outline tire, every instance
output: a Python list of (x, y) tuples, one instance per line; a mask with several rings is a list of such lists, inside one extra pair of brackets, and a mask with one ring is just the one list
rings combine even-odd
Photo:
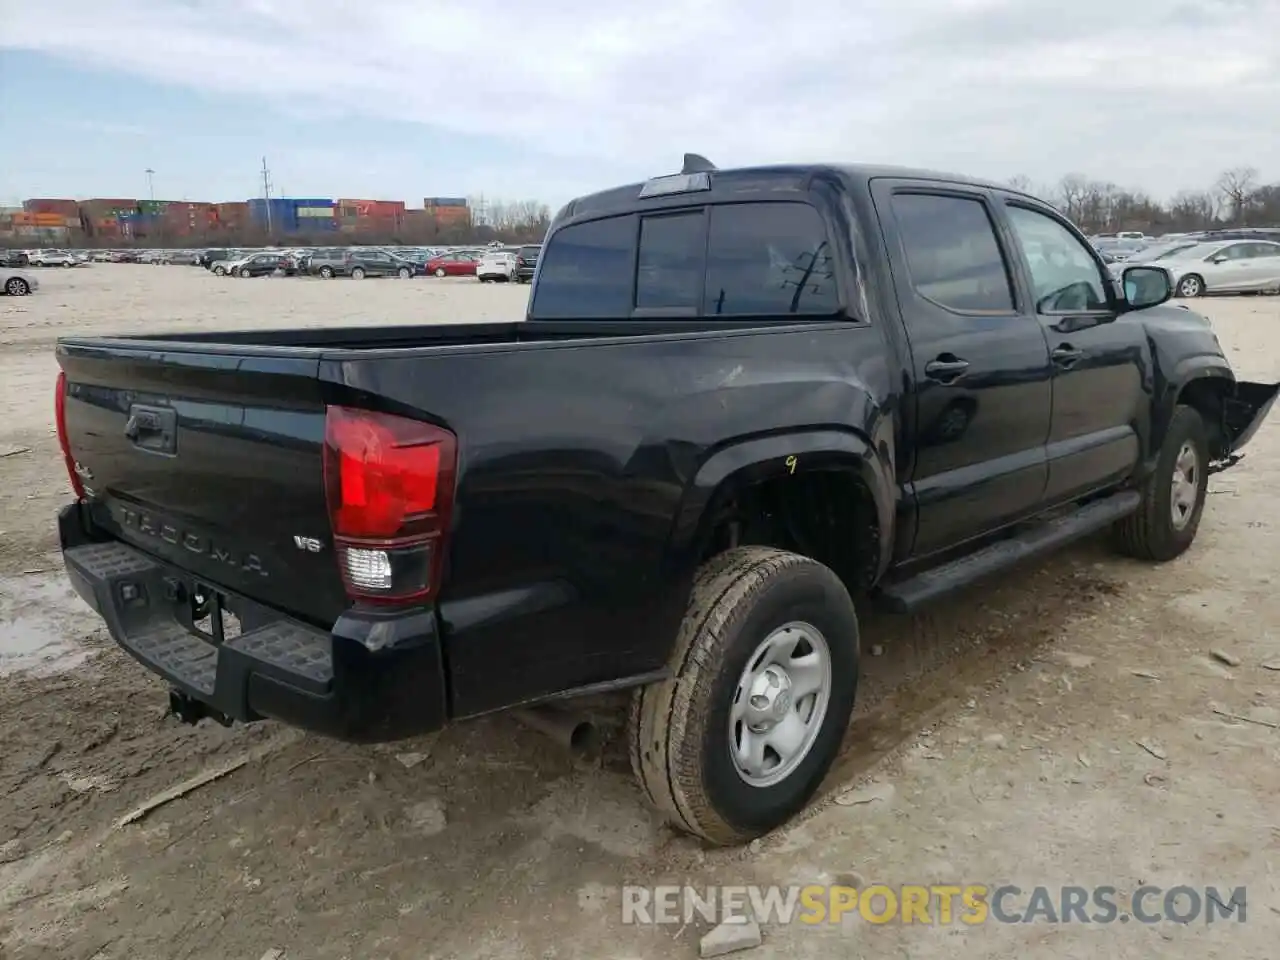
[[(748, 547), (729, 550), (708, 561), (697, 574), (672, 657), (673, 678), (638, 690), (632, 698), (628, 738), (633, 773), (651, 803), (677, 827), (717, 845), (743, 844), (785, 823), (808, 804), (837, 755), (852, 711), (859, 672), (859, 632), (855, 610), (846, 588), (830, 569), (806, 557), (773, 548)], [(769, 640), (787, 648), (797, 640), (819, 658), (826, 647), (825, 683), (798, 703), (774, 699), (772, 719), (810, 716), (810, 724), (789, 764), (776, 752), (777, 761), (752, 783), (738, 765), (732, 744), (749, 730), (730, 721), (733, 706), (766, 699), (738, 693), (751, 663), (769, 665), (759, 650)], [(756, 689), (768, 694), (786, 688), (787, 671), (780, 681), (757, 671)], [(759, 755), (767, 761), (767, 745)]]
[(216, 266), (212, 268), (213, 274), (217, 276), (224, 276), (226, 272), (225, 268), (221, 266)]
[(13, 296), (27, 296), (30, 292), (30, 287), (28, 283), (20, 277), (11, 277), (5, 284), (5, 294)]
[(446, 271), (441, 267), (434, 270), (434, 275), (438, 278), (442, 278), (446, 276)]
[(334, 276), (334, 272), (331, 267), (327, 266), (320, 268), (319, 273), (320, 277), (326, 279), (332, 279)]
[(70, 268), (74, 267), (74, 263), (64, 263), (61, 265), (65, 268)]
[(350, 275), (351, 279), (356, 280), (362, 280), (365, 278), (366, 274), (365, 270), (360, 267), (355, 267), (351, 270)]
[[(1195, 538), (1206, 501), (1209, 455), (1206, 424), (1200, 412), (1190, 406), (1176, 407), (1158, 457), (1155, 470), (1141, 489), (1142, 501), (1139, 510), (1115, 524), (1116, 549), (1127, 556), (1150, 561), (1165, 562), (1176, 558), (1188, 549)], [(1183, 479), (1181, 499), (1175, 498), (1174, 481), (1175, 469)], [(1193, 476), (1187, 477), (1188, 465), (1194, 470)], [(1175, 519), (1175, 504), (1177, 508), (1179, 519)]]
[(398, 270), (397, 274), (400, 279), (409, 279), (412, 274), (410, 270), (406, 267), (402, 267)]
[(1176, 285), (1175, 294), (1182, 298), (1195, 298), (1203, 295), (1205, 291), (1204, 281), (1199, 275), (1191, 274), (1181, 278)]

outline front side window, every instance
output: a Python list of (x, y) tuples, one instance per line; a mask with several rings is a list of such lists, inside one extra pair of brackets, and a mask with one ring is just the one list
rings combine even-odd
[(1109, 308), (1106, 282), (1099, 267), (1082, 242), (1061, 223), (1046, 214), (1019, 206), (1010, 205), (1006, 207), (1013, 229), (1030, 269), (1037, 312), (1043, 313), (1059, 313), (1105, 311)]
[(937, 194), (901, 193), (893, 196), (892, 205), (913, 287), (921, 297), (950, 310), (965, 313), (1010, 313), (1014, 308), (1014, 298), (1008, 269), (985, 204), (981, 199)]

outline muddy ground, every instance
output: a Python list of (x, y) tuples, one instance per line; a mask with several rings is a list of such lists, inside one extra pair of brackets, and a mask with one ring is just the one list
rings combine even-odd
[[(1246, 922), (872, 925), (857, 919), (823, 927), (766, 924), (759, 957), (942, 957), (1275, 958), (1280, 921), (1280, 727), (1280, 578), (1280, 415), (1272, 416), (1237, 469), (1216, 477), (1197, 544), (1185, 557), (1159, 568), (1119, 559), (1091, 542), (908, 620), (865, 615), (866, 678), (843, 758), (810, 815), (749, 850), (707, 852), (656, 822), (632, 788), (615, 740), (598, 761), (575, 760), (503, 717), (458, 726), (434, 738), (377, 749), (348, 747), (267, 724), (247, 728), (185, 727), (164, 716), (164, 687), (120, 651), (65, 585), (56, 554), (54, 512), (70, 496), (52, 428), (53, 338), (63, 333), (519, 317), (526, 289), (453, 281), (320, 281), (216, 279), (198, 268), (103, 265), (72, 271), (43, 271), (37, 296), (0, 299), (0, 958), (23, 960), (258, 959), (273, 948), (301, 958), (488, 958), (518, 960), (695, 957), (706, 926), (623, 926), (619, 885), (821, 883), (855, 873), (868, 882), (1115, 886), (1122, 897), (1142, 884), (1247, 887)], [(1202, 300), (1242, 377), (1280, 380), (1280, 298)], [(249, 757), (242, 767), (122, 828), (115, 822), (145, 799), (194, 775)], [(621, 720), (606, 702), (599, 710), (605, 724)]]

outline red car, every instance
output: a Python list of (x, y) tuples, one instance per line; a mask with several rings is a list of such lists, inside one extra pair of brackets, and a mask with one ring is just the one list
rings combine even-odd
[(424, 265), (427, 273), (438, 277), (453, 276), (475, 276), (480, 255), (469, 252), (451, 252), (431, 259)]

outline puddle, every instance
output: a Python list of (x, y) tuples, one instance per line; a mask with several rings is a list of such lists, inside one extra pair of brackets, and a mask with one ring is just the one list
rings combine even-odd
[(0, 678), (18, 673), (46, 677), (74, 670), (87, 662), (94, 652), (81, 640), (101, 625), (101, 621), (76, 595), (59, 570), (59, 573), (0, 578)]

